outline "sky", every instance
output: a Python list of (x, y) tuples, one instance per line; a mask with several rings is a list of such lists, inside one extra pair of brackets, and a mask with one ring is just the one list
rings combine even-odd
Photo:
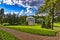
[(14, 13), (20, 15), (34, 15), (38, 9), (39, 7), (43, 5), (43, 0), (0, 0), (0, 8), (4, 8), (5, 14), (9, 13), (13, 14)]

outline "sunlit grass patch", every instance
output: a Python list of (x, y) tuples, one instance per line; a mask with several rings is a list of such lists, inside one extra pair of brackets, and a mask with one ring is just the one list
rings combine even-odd
[(56, 30), (47, 29), (43, 28), (42, 29), (40, 24), (40, 26), (38, 25), (36, 26), (7, 26), (5, 27), (17, 30), (24, 32), (25, 32), (33, 34), (42, 35), (51, 36), (55, 36), (57, 32)]
[(60, 23), (54, 23), (54, 27), (60, 27)]

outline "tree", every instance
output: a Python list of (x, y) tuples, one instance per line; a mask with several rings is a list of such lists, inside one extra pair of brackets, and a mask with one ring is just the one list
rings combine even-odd
[(4, 13), (4, 9), (2, 7), (0, 10), (0, 23), (3, 24)]
[[(51, 17), (52, 22), (51, 25), (52, 31), (53, 29), (54, 24), (53, 26), (54, 22), (54, 16), (57, 12), (58, 11), (60, 10), (60, 0), (44, 0), (44, 5), (40, 8), (39, 9), (37, 13), (39, 14), (42, 10), (42, 12), (49, 12), (49, 14)], [(40, 10), (41, 8), (41, 11)]]
[[(12, 20), (11, 13), (10, 13), (5, 16), (8, 16), (4, 19), (7, 19), (7, 22), (10, 24), (12, 24), (12, 22), (11, 18)], [(5, 22), (6, 22), (6, 21), (5, 21)]]
[(11, 13), (7, 14), (8, 23), (11, 25), (15, 25), (18, 24), (19, 20), (18, 22), (18, 17), (15, 13), (11, 14), (9, 14)]

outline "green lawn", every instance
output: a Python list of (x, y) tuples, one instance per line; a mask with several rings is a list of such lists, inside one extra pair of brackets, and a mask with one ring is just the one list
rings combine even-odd
[(54, 23), (55, 28), (56, 27), (60, 27), (60, 23)]
[(56, 23), (54, 23), (54, 29), (58, 31), (60, 31), (60, 22)]
[(5, 26), (5, 27), (17, 30), (24, 32), (30, 33), (33, 34), (44, 35), (51, 36), (55, 36), (58, 31), (60, 31), (60, 23), (54, 23), (54, 27), (55, 25), (54, 30), (49, 29), (41, 28), (41, 25), (38, 24), (33, 26), (28, 26), (24, 25), (16, 26)]
[(9, 33), (2, 30), (0, 30), (0, 40), (18, 40), (18, 39)]
[(55, 36), (57, 32), (58, 31), (54, 30), (42, 28), (41, 27), (40, 25), (36, 25), (34, 26), (6, 26), (7, 28), (11, 28), (17, 30), (24, 32), (30, 33), (33, 34), (43, 35), (50, 36)]

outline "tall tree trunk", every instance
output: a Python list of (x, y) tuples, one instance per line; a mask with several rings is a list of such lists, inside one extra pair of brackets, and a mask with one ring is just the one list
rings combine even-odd
[(53, 31), (54, 23), (54, 15), (52, 15), (52, 24), (51, 27)]
[(51, 10), (52, 16), (52, 24), (51, 27), (53, 31), (54, 23), (54, 15), (55, 11), (54, 13), (55, 7), (56, 3), (55, 5), (54, 2)]
[(53, 31), (54, 23), (54, 5), (51, 12), (52, 14), (52, 24), (51, 27)]

